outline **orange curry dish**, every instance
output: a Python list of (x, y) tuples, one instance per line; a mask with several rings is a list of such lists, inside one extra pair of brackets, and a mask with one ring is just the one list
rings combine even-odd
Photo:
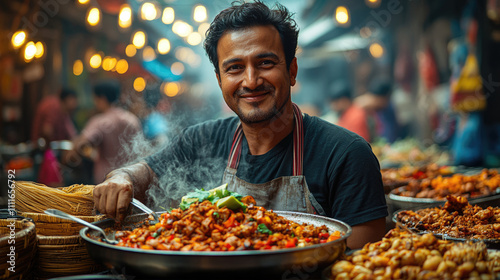
[(241, 201), (247, 208), (234, 211), (226, 207), (219, 208), (209, 201), (195, 202), (184, 210), (180, 208), (173, 209), (168, 213), (161, 214), (160, 221), (153, 225), (146, 221), (142, 226), (131, 231), (117, 231), (115, 237), (119, 242), (117, 246), (121, 246), (151, 250), (198, 251), (225, 251), (248, 250), (275, 250), (279, 249), (301, 247), (328, 242), (341, 238), (345, 234), (337, 231), (329, 233), (327, 226), (316, 227), (312, 225), (300, 224), (290, 221), (263, 207), (254, 206), (255, 200), (251, 197), (244, 197)]

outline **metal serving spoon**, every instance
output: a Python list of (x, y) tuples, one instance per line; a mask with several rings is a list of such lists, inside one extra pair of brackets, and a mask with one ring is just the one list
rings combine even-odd
[(158, 223), (159, 222), (159, 218), (157, 214), (152, 210), (145, 205), (137, 199), (133, 198), (131, 202), (131, 204), (138, 208), (144, 212), (152, 216), (153, 218), (154, 223)]
[(44, 211), (44, 212), (49, 215), (63, 219), (66, 219), (74, 221), (84, 225), (97, 231), (101, 234), (104, 239), (104, 241), (108, 243), (109, 244), (114, 245), (118, 244), (118, 241), (114, 239), (108, 238), (104, 230), (95, 225), (92, 224), (86, 221), (69, 214), (59, 210), (55, 209), (48, 209)]

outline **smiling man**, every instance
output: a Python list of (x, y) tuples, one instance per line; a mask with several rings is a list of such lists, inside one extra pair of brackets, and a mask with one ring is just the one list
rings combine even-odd
[[(161, 187), (169, 189), (164, 182), (176, 181), (171, 175), (185, 170), (185, 177), (191, 179), (191, 188), (214, 187), (221, 183), (229, 183), (228, 188), (243, 195), (252, 195), (258, 204), (269, 209), (314, 213), (339, 219), (352, 226), (353, 231), (347, 242), (350, 248), (359, 248), (368, 242), (379, 241), (385, 232), (385, 220), (387, 210), (378, 162), (367, 142), (357, 135), (320, 119), (302, 114), (297, 106), (291, 101), (291, 87), (295, 85), (298, 68), (296, 54), (298, 29), (288, 10), (279, 4), (275, 10), (260, 2), (251, 3), (236, 4), (218, 14), (210, 26), (205, 43), (205, 49), (215, 69), (215, 73), (225, 101), (237, 116), (203, 123), (187, 128), (164, 149), (136, 164), (118, 169), (108, 174), (107, 179), (94, 190), (95, 205), (99, 211), (122, 220), (133, 196), (144, 199), (146, 191), (153, 193)], [(193, 171), (202, 167), (209, 170), (197, 178)], [(177, 181), (172, 183), (184, 193), (190, 190)]]

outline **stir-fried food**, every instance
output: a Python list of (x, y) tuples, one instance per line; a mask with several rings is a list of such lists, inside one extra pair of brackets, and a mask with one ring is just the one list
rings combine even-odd
[(194, 251), (224, 251), (247, 250), (272, 250), (307, 246), (332, 241), (340, 238), (344, 234), (338, 231), (330, 233), (325, 225), (318, 227), (305, 224), (299, 224), (284, 218), (271, 211), (255, 205), (255, 200), (250, 196), (241, 198), (241, 203), (246, 206), (233, 211), (225, 205), (220, 207), (208, 200), (191, 203), (187, 209), (178, 208), (162, 214), (159, 222), (155, 224), (146, 223), (140, 227), (130, 231), (118, 231), (115, 235), (119, 241), (118, 246), (155, 250)]
[(448, 166), (440, 166), (434, 163), (420, 166), (405, 165), (399, 168), (389, 168), (381, 170), (383, 182), (399, 181), (420, 180), (427, 178), (433, 178), (439, 176), (446, 176), (452, 174), (452, 167)]
[(384, 189), (387, 193), (395, 188), (407, 185), (410, 181), (415, 180), (421, 180), (429, 178), (434, 178), (440, 176), (447, 176), (452, 174), (453, 168), (449, 166), (440, 166), (435, 163), (424, 165), (419, 166), (407, 165), (397, 168), (386, 168), (381, 170)]
[(416, 229), (420, 231), (427, 231), (436, 234), (441, 234), (457, 238), (490, 239), (500, 239), (500, 208), (491, 206), (484, 209), (476, 205), (474, 206), (470, 205), (465, 197), (448, 196), (445, 205), (441, 207), (428, 208), (417, 210), (407, 210), (399, 212), (396, 216), (397, 221), (407, 227)]
[(382, 240), (375, 243), (368, 243), (361, 250), (357, 251), (334, 264), (331, 270), (332, 279), (338, 280), (343, 279), (494, 279), (499, 269), (497, 259), (489, 255), (484, 243), (454, 243), (450, 241), (437, 239), (432, 234), (418, 235), (397, 228), (388, 232)]
[(430, 178), (419, 181), (414, 180), (410, 182), (405, 186), (403, 191), (394, 191), (394, 194), (402, 196), (421, 198), (432, 198), (438, 200), (444, 200), (447, 195), (464, 196), (472, 198), (480, 196), (484, 196), (494, 194), (500, 186), (500, 175), (497, 170), (491, 169), (484, 169), (478, 174), (473, 175), (455, 174), (449, 177), (438, 176), (434, 178)]

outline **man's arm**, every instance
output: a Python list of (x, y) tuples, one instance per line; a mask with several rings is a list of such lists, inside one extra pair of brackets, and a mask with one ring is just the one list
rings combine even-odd
[(156, 182), (156, 176), (147, 163), (143, 161), (126, 167), (125, 167), (114, 170), (107, 175), (105, 181), (95, 187), (93, 194), (94, 198), (94, 205), (99, 212), (114, 218), (119, 221), (122, 221), (125, 217), (127, 213), (129, 205), (133, 197), (142, 201), (145, 202), (146, 195), (146, 191), (152, 183)]
[(378, 219), (369, 221), (358, 225), (352, 226), (352, 234), (348, 237), (347, 242), (347, 246), (352, 249), (358, 249), (362, 248), (365, 244), (370, 242), (372, 243), (378, 241), (382, 239), (386, 232), (386, 223), (385, 218), (380, 218)]

